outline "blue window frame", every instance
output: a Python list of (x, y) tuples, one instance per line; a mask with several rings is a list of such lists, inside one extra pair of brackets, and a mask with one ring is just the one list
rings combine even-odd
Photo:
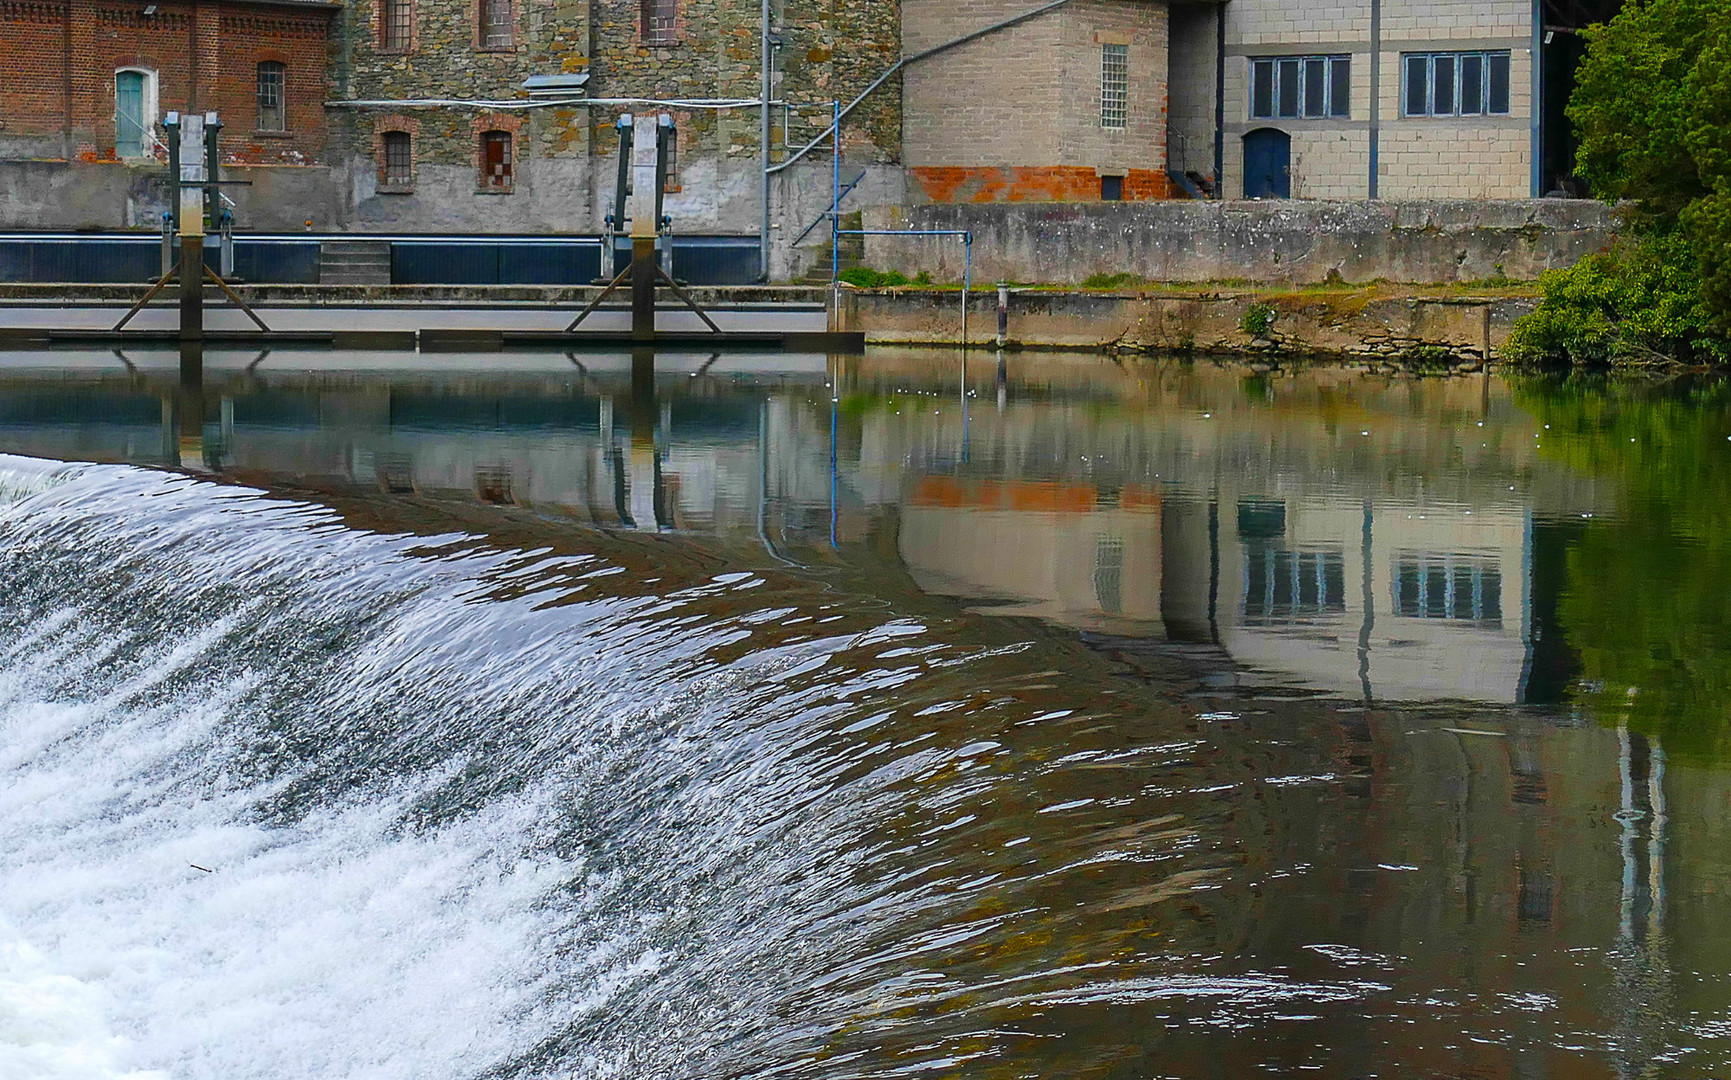
[(1412, 53), (1403, 55), (1403, 114), (1409, 117), (1435, 117), (1509, 115), (1511, 95), (1511, 53), (1505, 50), (1479, 52)]
[(1345, 119), (1351, 116), (1351, 61), (1349, 56), (1288, 56), (1251, 58), (1251, 118), (1260, 120), (1283, 119)]

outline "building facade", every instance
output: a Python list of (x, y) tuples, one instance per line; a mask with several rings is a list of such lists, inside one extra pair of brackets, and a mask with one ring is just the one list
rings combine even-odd
[(230, 160), (244, 163), (295, 165), (319, 162), (327, 144), (325, 99), (329, 27), (341, 4), (312, 0), (161, 0), (155, 4), (104, 0), (8, 0), (0, 5), (0, 39), (7, 62), (0, 65), (0, 156), (119, 163), (153, 160), (160, 149), (161, 121), (168, 111), (217, 111), (225, 118), (224, 149)]
[[(679, 129), (666, 207), (683, 232), (758, 235), (768, 186), (773, 268), (789, 274), (821, 243), (836, 171), (852, 190), (842, 209), (940, 202), (1100, 202), (1168, 199), (1514, 199), (1570, 188), (1572, 149), (1563, 110), (1581, 48), (1574, 29), (1614, 15), (1622, 0), (1340, 0), (1325, 7), (1262, 0), (771, 0), (769, 183), (760, 131), (764, 41), (758, 0), (0, 0), (0, 158), (133, 169), (70, 210), (5, 208), (0, 225), (149, 227), (162, 117), (171, 109), (221, 112), (229, 164), (282, 171), (244, 196), (242, 225), (384, 232), (601, 233), (611, 212), (620, 115), (671, 112)], [(830, 155), (830, 118), (843, 105), (840, 170)], [(530, 80), (563, 79), (559, 96), (532, 96)]]

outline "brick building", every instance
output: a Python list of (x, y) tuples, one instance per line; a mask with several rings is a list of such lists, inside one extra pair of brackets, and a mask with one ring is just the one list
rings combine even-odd
[[(1563, 109), (1580, 49), (1574, 28), (1614, 15), (1622, 0), (1339, 0), (1322, 7), (1283, 0), (772, 0), (771, 237), (778, 274), (798, 267), (793, 240), (828, 210), (833, 169), (825, 134), (834, 102), (845, 103), (843, 179), (860, 181), (845, 208), (939, 202), (1113, 201), (1177, 198), (1520, 198), (1568, 183), (1572, 154)], [(509, 233), (599, 233), (611, 208), (619, 114), (671, 111), (680, 131), (667, 205), (681, 231), (754, 235), (762, 224), (760, 0), (0, 0), (0, 156), (132, 170), (152, 159), (155, 125), (168, 109), (219, 110), (229, 162), (253, 166), (256, 187), (236, 189), (246, 226)], [(150, 202), (131, 173), (53, 221), (0, 205), (0, 224), (149, 226)], [(556, 100), (531, 96), (530, 79), (565, 79)]]
[(159, 147), (160, 121), (167, 111), (219, 111), (226, 122), (221, 144), (230, 160), (253, 163), (302, 164), (319, 160), (328, 139), (325, 111), (328, 28), (340, 3), (309, 0), (167, 0), (117, 3), (113, 0), (0, 0), (0, 40), (7, 63), (0, 64), (0, 155), (9, 158), (55, 158), (117, 164), (153, 159)]

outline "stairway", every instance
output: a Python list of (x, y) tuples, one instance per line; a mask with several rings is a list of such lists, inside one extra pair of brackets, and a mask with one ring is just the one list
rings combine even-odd
[[(832, 255), (831, 236), (827, 229), (819, 229), (811, 234), (811, 240), (821, 240), (821, 243), (808, 244), (801, 249), (811, 256), (804, 272), (794, 283), (804, 285), (828, 285), (832, 279)], [(864, 236), (842, 236), (840, 245), (841, 269), (861, 266), (864, 259)], [(856, 230), (863, 228), (863, 213), (857, 211), (841, 216), (841, 229)]]
[(329, 285), (388, 285), (392, 283), (391, 244), (387, 241), (365, 240), (326, 240), (321, 243), (319, 273), (319, 283)]

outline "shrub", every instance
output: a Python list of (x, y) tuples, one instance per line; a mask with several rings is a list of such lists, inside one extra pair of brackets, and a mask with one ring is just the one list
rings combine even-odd
[(1260, 301), (1250, 305), (1242, 315), (1239, 324), (1241, 330), (1253, 338), (1261, 338), (1267, 336), (1274, 327), (1277, 317), (1276, 309), (1271, 305)]
[(1547, 272), (1541, 279), (1544, 296), (1535, 312), (1518, 321), (1501, 354), (1505, 359), (1518, 363), (1564, 362), (1579, 365), (1616, 365), (1659, 361), (1687, 363), (1731, 361), (1731, 343), (1719, 334), (1703, 293), (1698, 258), (1687, 238), (1674, 231), (1621, 241), (1609, 251), (1589, 256), (1572, 267)]

